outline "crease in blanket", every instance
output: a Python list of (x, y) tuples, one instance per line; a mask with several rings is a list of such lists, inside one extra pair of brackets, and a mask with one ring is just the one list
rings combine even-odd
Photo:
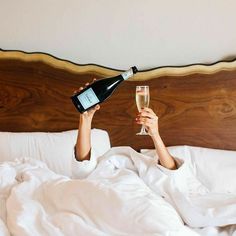
[(174, 209), (159, 196), (153, 193), (138, 174), (135, 162), (138, 162), (140, 157), (132, 159), (130, 155), (135, 155), (131, 149), (126, 148), (125, 153), (119, 149), (113, 150), (110, 160), (107, 156), (98, 159), (96, 167), (88, 176), (83, 179), (70, 179), (64, 176), (57, 175), (40, 162), (21, 162), (8, 164), (13, 173), (12, 177), (16, 182), (15, 186), (8, 186), (10, 190), (10, 194), (7, 199), (6, 209), (7, 213), (7, 226), (10, 233), (17, 236), (34, 235), (100, 235), (178, 235), (185, 236), (196, 235), (194, 232), (185, 226)]
[(196, 176), (196, 165), (190, 161), (185, 161), (180, 167), (179, 169), (173, 171), (165, 170), (164, 167), (157, 165), (160, 172), (156, 182), (153, 177), (155, 171), (150, 169), (150, 173), (145, 177), (152, 176), (153, 180), (145, 178), (147, 184), (157, 193), (166, 198), (176, 209), (181, 216), (184, 222), (191, 227), (196, 228), (213, 226), (217, 227), (236, 224), (236, 194), (228, 193), (215, 193), (210, 191)]
[[(156, 165), (156, 161), (152, 158), (141, 154), (129, 147), (114, 147), (104, 155), (99, 157), (94, 155), (92, 162), (74, 162), (78, 170), (87, 169), (83, 172), (84, 178), (80, 173), (80, 179), (72, 179), (56, 174), (39, 161), (26, 161), (15, 163), (7, 163), (12, 172), (12, 178), (16, 181), (14, 185), (4, 183), (9, 190), (9, 195), (6, 200), (7, 223), (6, 224), (10, 233), (17, 236), (66, 235), (121, 235), (180, 236), (194, 236), (199, 234), (185, 225), (182, 219), (187, 220), (191, 223), (195, 223), (192, 219), (193, 215), (184, 215), (185, 211), (179, 208), (187, 206), (181, 203), (183, 195), (174, 184), (174, 175), (179, 175), (179, 181), (185, 180), (184, 169), (185, 162), (174, 174), (167, 174)], [(169, 195), (173, 205), (163, 198), (163, 194)], [(196, 213), (191, 209), (193, 202), (186, 207), (190, 207), (190, 213)], [(1, 179), (4, 175), (0, 170)], [(178, 212), (183, 214), (181, 218)], [(190, 218), (185, 219), (183, 215)], [(92, 163), (92, 167), (87, 167)], [(173, 189), (173, 195), (170, 194)]]

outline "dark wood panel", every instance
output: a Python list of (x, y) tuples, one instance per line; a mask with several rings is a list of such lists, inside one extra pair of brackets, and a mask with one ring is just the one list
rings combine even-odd
[[(135, 136), (135, 133), (141, 128), (135, 124), (134, 119), (137, 112), (134, 99), (135, 90), (135, 86), (141, 84), (149, 85), (151, 89), (151, 101), (150, 105), (157, 113), (159, 117), (160, 131), (164, 140), (167, 145), (191, 145), (218, 148), (231, 149), (235, 149), (236, 131), (236, 72), (221, 72), (214, 75), (193, 75), (184, 77), (180, 79), (175, 77), (165, 77), (143, 82), (126, 82), (108, 102), (117, 108), (115, 109), (108, 105), (103, 107), (107, 110), (107, 118), (112, 122), (116, 119), (112, 127), (108, 128), (106, 121), (100, 124), (100, 118), (103, 114), (98, 115), (95, 121), (96, 125), (107, 129), (119, 139), (118, 144), (126, 143), (138, 149), (144, 147), (148, 148), (152, 147), (152, 143), (149, 137)], [(116, 122), (120, 120), (120, 124)]]
[[(151, 80), (126, 81), (117, 89), (111, 98), (102, 104), (101, 108), (94, 117), (93, 127), (105, 129), (109, 132), (113, 146), (131, 146), (136, 149), (153, 147), (150, 137), (141, 137), (134, 134), (140, 130), (140, 126), (136, 125), (134, 121), (137, 111), (135, 100), (135, 85), (150, 85), (151, 91), (151, 107), (158, 113), (161, 133), (166, 145), (191, 145), (236, 150), (236, 69), (232, 70), (222, 70), (218, 72), (209, 74), (195, 73), (183, 76), (161, 76), (153, 77), (153, 73), (149, 71), (142, 73), (148, 78), (152, 74)], [(71, 71), (66, 68), (53, 66), (41, 60), (23, 61), (25, 60), (16, 59), (0, 58), (0, 131), (59, 131), (77, 128), (78, 124), (79, 114), (71, 103), (70, 97), (74, 90), (95, 78), (108, 75), (98, 72), (91, 70), (80, 72)], [(113, 74), (120, 73), (112, 70)]]

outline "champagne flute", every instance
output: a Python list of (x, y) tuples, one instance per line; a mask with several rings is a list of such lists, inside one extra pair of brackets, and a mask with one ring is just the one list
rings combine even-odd
[[(139, 112), (140, 112), (142, 108), (145, 108), (149, 106), (150, 96), (149, 90), (149, 86), (136, 86), (136, 104)], [(147, 133), (144, 125), (142, 125), (141, 131), (135, 135), (148, 135), (148, 133)]]

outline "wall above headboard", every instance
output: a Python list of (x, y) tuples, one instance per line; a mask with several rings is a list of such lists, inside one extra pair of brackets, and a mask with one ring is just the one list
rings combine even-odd
[(54, 1), (42, 0), (38, 1), (23, 0), (19, 1), (1, 1), (0, 14), (0, 49), (17, 49), (33, 52), (37, 51), (44, 52), (78, 63), (93, 63), (123, 70), (135, 65), (143, 69), (169, 65), (177, 66), (198, 63), (211, 63), (215, 61), (224, 60), (229, 57), (236, 56), (236, 16), (235, 12), (236, 6), (236, 1), (232, 0), (223, 1), (219, 0), (210, 1), (202, 0), (195, 1), (183, 0), (174, 1), (152, 0), (121, 0), (117, 1), (105, 0), (60, 0)]

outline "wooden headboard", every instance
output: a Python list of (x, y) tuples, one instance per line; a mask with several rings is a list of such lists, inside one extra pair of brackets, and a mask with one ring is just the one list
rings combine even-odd
[[(137, 111), (135, 100), (135, 85), (150, 85), (151, 99), (150, 106), (158, 113), (160, 131), (166, 145), (189, 145), (236, 150), (236, 60), (228, 62), (220, 62), (209, 65), (192, 65), (180, 67), (165, 67), (139, 72), (132, 80), (123, 82), (110, 99), (103, 103), (100, 110), (96, 114), (94, 118), (93, 127), (104, 129), (108, 131), (111, 139), (112, 146), (120, 146), (127, 145), (136, 149), (153, 147), (150, 137), (136, 136), (135, 133), (140, 130), (140, 126), (136, 125), (134, 121)], [(109, 77), (120, 73), (121, 71), (107, 68), (96, 65), (80, 65), (64, 60), (59, 59), (47, 54), (39, 53), (27, 53), (19, 51), (6, 51), (0, 50), (0, 131), (12, 131), (16, 132), (29, 131), (60, 131), (74, 129), (78, 127), (79, 114), (71, 103), (70, 97), (74, 91), (94, 78)]]

